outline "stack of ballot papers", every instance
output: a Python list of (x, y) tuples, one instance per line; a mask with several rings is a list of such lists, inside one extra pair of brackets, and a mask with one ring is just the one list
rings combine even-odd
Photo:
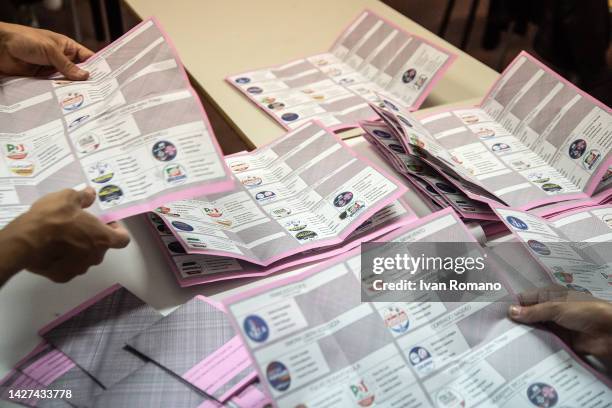
[(226, 157), (226, 161), (236, 181), (233, 189), (227, 192), (167, 203), (147, 216), (179, 282), (183, 286), (239, 277), (265, 275), (344, 252), (415, 220), (416, 216), (402, 196), (407, 190), (403, 184), (352, 151), (341, 139), (317, 122), (311, 121), (292, 131), (268, 145), (247, 153), (240, 153)]
[(226, 80), (284, 127), (294, 129), (309, 120), (318, 120), (335, 130), (356, 127), (359, 120), (372, 118), (375, 114), (367, 103), (380, 101), (378, 93), (393, 95), (412, 109), (417, 109), (443, 74), (457, 57), (453, 53), (410, 33), (370, 11), (364, 11), (339, 37), (328, 52), (307, 57), (278, 66), (229, 76)]
[(383, 107), (372, 105), (382, 120), (362, 122), (362, 127), (368, 134), (368, 138), (388, 160), (433, 202), (440, 206), (452, 206), (463, 218), (491, 219), (490, 205), (503, 205), (522, 210), (540, 209), (539, 214), (544, 216), (558, 212), (559, 207), (595, 205), (608, 202), (612, 196), (612, 136), (612, 117), (610, 108), (581, 91), (523, 51), (506, 69), (479, 106), (447, 110), (416, 119), (410, 115), (398, 99), (385, 98)]
[[(269, 401), (263, 391), (242, 340), (236, 335), (223, 306), (201, 296), (197, 296), (168, 315), (164, 317), (122, 286), (116, 285), (106, 290), (49, 324), (40, 331), (44, 341), (14, 366), (14, 369), (0, 381), (0, 398), (32, 407), (134, 407), (213, 408), (225, 406), (235, 408), (255, 408), (269, 406)], [(28, 391), (30, 395), (15, 394)]]
[(0, 226), (4, 225), (29, 208), (34, 201), (47, 194), (66, 188), (80, 189), (89, 186), (97, 191), (97, 199), (88, 210), (108, 222), (151, 210), (166, 202), (231, 189), (233, 182), (199, 98), (191, 87), (176, 52), (155, 20), (149, 20), (142, 23), (82, 64), (82, 68), (90, 72), (89, 80), (73, 82), (56, 76), (51, 79), (10, 77), (2, 79), (0, 98), (1, 145), (0, 168)]
[[(585, 363), (558, 337), (543, 328), (515, 323), (506, 316), (509, 305), (517, 302), (510, 285), (504, 282), (500, 291), (464, 302), (443, 300), (430, 290), (420, 300), (399, 298), (393, 302), (371, 289), (376, 287), (363, 268), (364, 256), (358, 249), (333, 258), (306, 271), (230, 297), (224, 302), (267, 391), (278, 407), (366, 406), (453, 407), (501, 407), (606, 406), (612, 399), (612, 381)], [(403, 247), (414, 244), (476, 243), (454, 211), (446, 208), (389, 234), (385, 241), (401, 243)], [(500, 283), (519, 272), (507, 266), (497, 271)], [(532, 219), (524, 219), (529, 228), (538, 228)], [(600, 216), (594, 210), (591, 219)], [(365, 298), (363, 292), (373, 292)]]

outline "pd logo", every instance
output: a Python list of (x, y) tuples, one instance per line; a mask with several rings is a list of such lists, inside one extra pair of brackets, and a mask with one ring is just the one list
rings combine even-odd
[(363, 379), (356, 384), (350, 385), (350, 390), (353, 396), (357, 402), (361, 407), (369, 407), (374, 403), (375, 397), (373, 393), (367, 386)]
[(28, 150), (24, 144), (15, 144), (7, 143), (4, 147), (6, 157), (13, 160), (20, 160), (26, 158), (28, 154)]
[(245, 318), (243, 325), (243, 329), (246, 334), (252, 341), (256, 342), (261, 343), (267, 340), (269, 336), (269, 329), (267, 324), (264, 319), (259, 316), (255, 315), (250, 315)]

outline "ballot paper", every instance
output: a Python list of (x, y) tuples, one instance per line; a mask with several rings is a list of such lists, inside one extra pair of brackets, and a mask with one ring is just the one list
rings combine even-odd
[(335, 130), (343, 128), (357, 127), (357, 121), (375, 116), (368, 103), (380, 101), (376, 93), (387, 93), (398, 98), (413, 110), (418, 108), (436, 83), (453, 62), (456, 55), (420, 37), (413, 35), (371, 11), (367, 10), (360, 14), (338, 38), (329, 51), (290, 62), (286, 64), (229, 76), (225, 79), (285, 128), (294, 129), (310, 119), (316, 119)]
[(375, 146), (380, 154), (401, 174), (405, 177), (420, 191), (432, 201), (443, 208), (450, 206), (464, 219), (488, 220), (497, 220), (497, 216), (492, 211), (489, 206), (481, 202), (470, 199), (462, 191), (451, 184), (431, 166), (420, 157), (409, 153), (403, 146), (390, 127), (381, 122), (362, 121), (361, 125), (365, 132), (364, 138)]
[[(60, 401), (43, 401), (46, 400), (61, 400), (69, 406), (85, 406), (93, 397), (104, 389), (66, 355), (46, 342), (42, 342), (31, 352), (14, 366), (12, 372), (0, 381), (1, 386), (11, 389), (14, 394), (16, 390), (39, 390), (39, 397), (36, 406), (62, 406)], [(9, 398), (6, 392), (1, 395), (4, 400), (22, 401), (20, 398)]]
[(612, 205), (583, 208), (559, 215), (548, 220), (526, 212), (503, 208), (496, 208), (496, 212), (514, 234), (525, 246), (531, 256), (535, 258), (549, 275), (551, 281), (572, 290), (587, 293), (604, 300), (612, 301), (612, 255), (610, 251), (612, 240)]
[(168, 203), (157, 209), (157, 213), (180, 242), (187, 253), (230, 257), (263, 266), (268, 266), (282, 259), (314, 249), (343, 243), (356, 229), (384, 207), (395, 201), (407, 191), (401, 182), (389, 176), (355, 153), (340, 139), (314, 120), (290, 132), (284, 137), (254, 151), (225, 158), (237, 181), (235, 188), (228, 192)]
[(160, 245), (161, 250), (174, 273), (179, 284), (184, 287), (194, 285), (224, 280), (268, 275), (297, 266), (323, 259), (345, 252), (356, 247), (361, 243), (373, 240), (391, 231), (414, 221), (417, 217), (407, 203), (402, 198), (380, 210), (350, 234), (342, 244), (305, 251), (276, 262), (268, 266), (262, 266), (230, 257), (196, 254), (187, 254), (181, 243), (175, 237), (172, 232), (156, 213), (147, 213), (147, 222), (153, 229), (153, 233)]
[(1, 80), (0, 107), (0, 122), (3, 126), (0, 135), (0, 226), (9, 222), (45, 194), (67, 188), (93, 187), (97, 193), (97, 199), (89, 210), (107, 222), (150, 210), (165, 202), (230, 189), (232, 181), (210, 124), (196, 93), (191, 87), (178, 55), (156, 20), (146, 20), (81, 65), (91, 73), (88, 81), (72, 82), (56, 76), (51, 79), (27, 78), (5, 78)]
[(442, 175), (474, 200), (495, 204), (499, 203), (522, 210), (528, 210), (540, 206), (563, 201), (590, 198), (594, 193), (609, 190), (610, 167), (612, 163), (612, 116), (608, 107), (578, 89), (524, 51), (508, 67), (479, 106), (442, 111), (416, 120), (401, 105), (401, 101), (387, 99), (384, 112), (377, 108), (381, 117), (393, 129), (402, 142), (402, 146), (412, 154), (420, 155)]
[[(434, 406), (438, 407), (485, 406), (508, 407), (531, 406), (578, 406), (588, 399), (590, 405), (605, 405), (612, 397), (612, 391), (604, 384), (605, 380), (578, 360), (557, 337), (539, 328), (517, 324), (507, 318), (508, 303), (503, 301), (453, 302), (362, 302), (359, 294), (364, 288), (360, 281), (361, 255), (356, 251), (338, 257), (306, 272), (228, 298), (224, 302), (256, 365), (267, 390), (279, 407), (370, 406)], [(441, 243), (455, 241), (475, 242), (450, 208), (433, 214), (389, 236), (399, 242), (429, 241)]]
[(157, 311), (127, 290), (119, 285), (114, 285), (58, 318), (40, 330), (40, 335), (48, 342), (63, 353), (104, 387), (108, 388), (145, 365), (145, 360), (125, 348), (125, 342), (163, 317)]
[(223, 403), (256, 379), (257, 375), (251, 364), (249, 356), (240, 339), (236, 334), (222, 306), (202, 296), (197, 296), (157, 322), (127, 342), (129, 346), (170, 372), (188, 382), (206, 394)]

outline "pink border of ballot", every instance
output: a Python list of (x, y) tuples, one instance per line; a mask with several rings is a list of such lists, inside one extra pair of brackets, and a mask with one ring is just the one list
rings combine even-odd
[[(344, 33), (366, 12), (376, 16), (381, 20), (403, 33), (424, 43), (448, 55), (448, 58), (440, 68), (433, 76), (426, 87), (422, 90), (421, 94), (410, 107), (411, 111), (417, 110), (430, 93), (433, 88), (440, 80), (457, 58), (457, 54), (436, 44), (425, 38), (411, 33), (398, 25), (387, 18), (380, 15), (369, 8), (365, 8), (354, 18), (349, 22), (336, 38), (330, 48), (322, 53), (329, 53), (341, 38)], [(263, 105), (258, 103), (251, 95), (241, 88), (234, 85), (231, 77), (249, 72), (268, 69), (270, 70), (302, 60), (311, 57), (309, 55), (286, 62), (240, 72), (228, 75), (224, 79), (228, 84), (242, 94), (246, 96), (248, 100), (265, 113), (273, 120), (287, 130), (293, 130), (288, 126), (269, 109)], [(329, 127), (333, 131), (341, 131), (359, 127), (358, 121), (351, 123), (342, 123)], [(363, 120), (374, 120), (378, 118), (377, 114)], [(364, 98), (364, 104), (368, 103)]]
[[(187, 89), (191, 94), (195, 100), (199, 108), (203, 120), (206, 126), (216, 153), (218, 156), (225, 173), (225, 180), (220, 181), (213, 183), (189, 188), (179, 191), (165, 194), (161, 190), (162, 195), (154, 198), (139, 200), (145, 202), (126, 206), (121, 209), (105, 211), (98, 217), (105, 222), (113, 221), (149, 211), (167, 202), (196, 197), (198, 195), (215, 193), (229, 190), (234, 184), (230, 171), (223, 159), (223, 155), (210, 122), (199, 97), (190, 82), (179, 55), (171, 39), (155, 17), (151, 17), (128, 31), (117, 40), (118, 41), (123, 39), (139, 28), (141, 25), (151, 21), (161, 33), (178, 64), (178, 68), (183, 78)], [(93, 61), (102, 53), (114, 44), (110, 44), (88, 59), (88, 61)]]
[[(391, 176), (384, 170), (366, 158), (358, 154), (351, 148), (337, 135), (317, 121), (310, 121), (292, 131), (297, 131), (302, 128), (314, 124), (320, 127), (333, 137), (354, 157), (372, 168), (396, 185), (397, 189), (393, 192), (384, 200), (372, 206), (357, 217), (353, 223), (348, 225), (337, 237), (318, 241), (283, 252), (272, 257), (263, 262), (241, 255), (233, 253), (215, 250), (193, 250), (187, 253), (221, 256), (234, 258), (257, 264), (263, 266), (267, 266), (282, 259), (305, 251), (311, 249), (340, 244), (356, 229), (369, 218), (384, 207), (397, 200), (408, 191), (408, 187), (397, 179)], [(175, 238), (182, 244), (185, 249), (190, 248), (180, 235), (175, 235)], [(264, 149), (277, 142), (276, 140), (257, 149)], [(166, 219), (161, 218), (172, 232), (173, 228)], [(237, 153), (231, 157), (238, 157), (250, 154), (248, 153)]]
[[(591, 194), (595, 191), (600, 180), (612, 164), (612, 156), (600, 165), (598, 171), (594, 172), (589, 183), (585, 188), (584, 192), (559, 196), (553, 196), (539, 200), (535, 200), (521, 206), (515, 207), (507, 207), (523, 211), (532, 210), (539, 206), (572, 200), (587, 199), (592, 199)], [(580, 89), (530, 54), (525, 51), (521, 51), (505, 69), (500, 76), (502, 77), (523, 57), (536, 64), (536, 65), (559, 81), (565, 86), (567, 86), (596, 105), (611, 114), (612, 110), (603, 103)], [(419, 117), (419, 121), (442, 113), (465, 109), (480, 109), (486, 100), (497, 86), (499, 82), (499, 78), (489, 89), (479, 104), (437, 109), (425, 116)], [(499, 203), (493, 200), (478, 196), (465, 190), (456, 182), (449, 179), (450, 182), (463, 191), (470, 198), (484, 202), (493, 206), (499, 206)]]
[[(418, 218), (413, 211), (404, 200), (400, 198), (402, 205), (408, 208), (410, 213), (404, 217), (383, 228), (377, 229), (357, 240), (351, 241), (344, 246), (327, 251), (323, 251), (310, 255), (305, 254), (296, 256), (292, 259), (282, 260), (278, 264), (267, 267), (262, 271), (258, 271), (251, 269), (233, 272), (226, 272), (215, 274), (193, 277), (194, 278), (183, 277), (173, 260), (173, 258), (158, 232), (147, 218), (145, 221), (154, 235), (163, 255), (173, 272), (178, 282), (181, 287), (187, 287), (200, 284), (216, 282), (226, 280), (253, 277), (261, 277), (266, 276), (298, 266), (308, 264), (320, 260), (329, 258), (351, 250), (362, 243), (367, 242), (382, 236), (403, 226), (415, 222)], [(198, 256), (198, 254), (193, 254), (193, 256)]]

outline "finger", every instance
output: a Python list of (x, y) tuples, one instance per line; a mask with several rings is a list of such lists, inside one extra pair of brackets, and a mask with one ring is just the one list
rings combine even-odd
[(51, 65), (68, 79), (73, 80), (86, 80), (90, 76), (88, 72), (80, 68), (71, 61), (57, 46), (49, 45), (46, 49), (47, 57)]
[(91, 187), (86, 187), (86, 188), (80, 191), (78, 191), (79, 195), (78, 200), (80, 207), (81, 208), (87, 208), (91, 206), (94, 202), (96, 197), (96, 190)]
[(130, 241), (130, 237), (128, 231), (123, 226), (116, 222), (112, 222), (108, 224), (109, 236), (110, 240), (109, 247), (117, 249), (126, 247)]
[(547, 302), (528, 306), (511, 305), (509, 309), (509, 316), (515, 321), (527, 324), (550, 321), (555, 321), (559, 314), (559, 303), (553, 302)]

